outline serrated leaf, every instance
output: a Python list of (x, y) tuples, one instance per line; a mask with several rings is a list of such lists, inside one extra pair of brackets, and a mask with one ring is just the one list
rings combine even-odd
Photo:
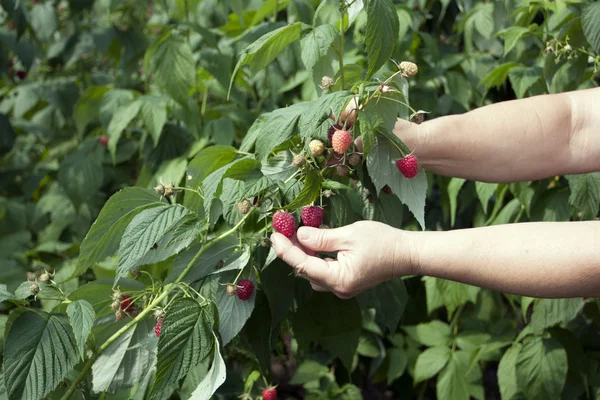
[(232, 85), (239, 70), (242, 66), (249, 65), (252, 76), (268, 65), (290, 44), (299, 39), (303, 24), (300, 22), (295, 22), (269, 32), (259, 38), (243, 50), (236, 65), (232, 75), (229, 87), (228, 96), (231, 91)]
[(582, 212), (583, 219), (592, 219), (597, 216), (600, 209), (600, 172), (593, 173), (576, 175), (566, 175), (571, 192), (568, 202)]
[(188, 98), (194, 86), (196, 76), (195, 63), (193, 54), (189, 44), (185, 37), (179, 35), (170, 30), (164, 34), (149, 47), (144, 57), (144, 69), (146, 74), (152, 74), (152, 79), (161, 89), (178, 102), (186, 108), (188, 103)]
[(153, 140), (154, 146), (157, 146), (164, 126), (167, 120), (167, 105), (165, 100), (157, 96), (144, 96), (139, 99), (141, 106), (139, 112), (149, 133)]
[(516, 369), (516, 364), (522, 345), (519, 343), (515, 343), (510, 347), (509, 347), (502, 357), (499, 363), (497, 373), (498, 383), (501, 395), (503, 400), (510, 400), (514, 399), (519, 391), (517, 386)]
[(484, 211), (487, 215), (487, 209), (489, 201), (494, 194), (495, 194), (499, 184), (491, 183), (479, 182), (475, 182), (476, 192), (481, 203)]
[(104, 176), (102, 165), (104, 158), (104, 150), (102, 146), (95, 141), (86, 141), (74, 152), (70, 154), (62, 161), (58, 174), (58, 181), (65, 190), (69, 197), (77, 207), (83, 203), (87, 202), (95, 195), (102, 185)]
[(422, 323), (415, 326), (406, 326), (402, 328), (416, 341), (426, 346), (447, 346), (451, 344), (451, 330), (449, 325), (439, 320), (435, 320), (427, 323)]
[(90, 333), (95, 319), (95, 311), (89, 302), (85, 300), (77, 300), (70, 303), (67, 307), (67, 314), (77, 342), (80, 356), (83, 358), (85, 344)]
[(15, 299), (15, 296), (11, 293), (8, 290), (6, 285), (4, 284), (0, 284), (0, 303), (4, 302), (3, 301)]
[(517, 66), (510, 69), (509, 74), (509, 79), (514, 91), (518, 99), (525, 97), (526, 92), (537, 82), (542, 78), (543, 69), (537, 66), (531, 67), (527, 67)]
[(30, 22), (38, 38), (44, 41), (49, 40), (58, 27), (58, 20), (55, 9), (52, 3), (45, 2), (43, 3), (34, 4), (30, 12)]
[(66, 314), (50, 314), (39, 311), (22, 313), (11, 325), (5, 343), (5, 349), (3, 366), (5, 383), (9, 400), (25, 400), (45, 398), (66, 376), (75, 365), (78, 359), (78, 353), (77, 344), (67, 318)]
[(191, 395), (190, 400), (206, 400), (210, 399), (217, 389), (225, 382), (226, 376), (226, 367), (221, 355), (219, 341), (215, 334), (213, 332), (214, 344), (215, 342), (214, 350), (215, 348), (212, 366), (198, 386)]
[(508, 76), (511, 69), (518, 66), (520, 64), (513, 62), (507, 62), (496, 67), (483, 78), (478, 84), (483, 85), (487, 89), (494, 87), (500, 87), (506, 80)]
[(367, 21), (365, 37), (366, 48), (368, 55), (368, 65), (367, 80), (389, 60), (394, 50), (399, 33), (399, 20), (395, 5), (392, 0), (369, 0), (367, 7)]
[(468, 365), (469, 354), (463, 351), (453, 352), (447, 364), (438, 376), (436, 387), (437, 394), (439, 398), (446, 398), (454, 400), (468, 400), (470, 397), (468, 383), (465, 375)]
[(447, 363), (451, 357), (451, 353), (450, 348), (443, 346), (438, 346), (434, 347), (430, 347), (418, 355), (414, 369), (414, 384), (430, 379), (438, 373)]
[(178, 205), (162, 206), (144, 210), (134, 217), (123, 234), (119, 247), (119, 260), (116, 275), (116, 282), (121, 277), (126, 276), (132, 268), (136, 265), (137, 261), (145, 256), (160, 239), (162, 239), (169, 230), (178, 224), (189, 212), (185, 207)]
[(395, 332), (402, 316), (409, 298), (404, 281), (400, 278), (396, 278), (385, 282), (374, 287), (364, 292), (359, 295), (359, 301), (363, 309), (372, 308), (376, 310), (376, 321), (390, 333)]
[(535, 301), (533, 312), (531, 316), (531, 326), (535, 331), (540, 332), (544, 329), (559, 324), (565, 324), (576, 318), (578, 314), (582, 309), (584, 305), (584, 300), (581, 298), (573, 298), (571, 299), (539, 299)]
[(295, 278), (292, 268), (280, 259), (277, 258), (262, 271), (260, 276), (264, 291), (269, 303), (270, 312), (273, 324), (277, 324), (283, 320), (292, 306), (295, 298), (289, 294), (294, 292), (295, 284)]
[(88, 124), (95, 120), (98, 116), (104, 95), (109, 89), (108, 87), (100, 86), (89, 86), (78, 100), (75, 106), (73, 117), (74, 119), (78, 134), (83, 135)]
[(112, 196), (105, 204), (98, 217), (92, 226), (81, 244), (77, 267), (73, 273), (72, 277), (78, 276), (96, 263), (112, 255), (118, 250), (121, 237), (132, 219), (143, 210), (151, 207), (164, 206), (165, 203), (160, 202), (158, 196), (153, 191), (137, 187), (123, 189)]
[(206, 310), (196, 301), (188, 298), (184, 298), (176, 301), (168, 308), (162, 324), (161, 332), (158, 343), (157, 366), (156, 379), (153, 389), (153, 393), (159, 392), (171, 385), (177, 385), (180, 379), (184, 378), (190, 369), (210, 354), (214, 346), (211, 320)]
[(504, 55), (505, 57), (528, 32), (529, 34), (529, 29), (524, 27), (518, 26), (514, 26), (506, 29), (498, 33), (498, 35), (502, 35), (504, 38)]
[(540, 337), (536, 337), (531, 340), (523, 344), (516, 361), (516, 375), (518, 387), (524, 394), (527, 399), (536, 400), (542, 400), (560, 398), (565, 382), (567, 373), (568, 363), (566, 351), (558, 341), (552, 338), (548, 339), (544, 339)]
[[(318, 138), (324, 141), (327, 139), (326, 132), (332, 126), (333, 122), (330, 118), (333, 113), (334, 117), (339, 118), (342, 112), (353, 97), (352, 93), (348, 91), (337, 91), (337, 92), (325, 94), (315, 101), (305, 103), (305, 109), (300, 119), (299, 126), (300, 136), (307, 141), (313, 138)], [(324, 125), (324, 130), (320, 129)]]
[(596, 2), (592, 2), (585, 6), (582, 12), (582, 25), (584, 33), (588, 41), (597, 53), (600, 53), (600, 26), (597, 21), (600, 21), (600, 3)]
[(323, 57), (326, 56), (332, 44), (339, 34), (338, 28), (330, 24), (324, 24), (318, 26), (307, 33), (303, 36), (300, 42), (301, 46), (301, 57), (305, 66), (308, 71), (311, 71), (316, 62)]
[(406, 205), (413, 214), (423, 229), (425, 229), (425, 204), (427, 189), (427, 178), (424, 171), (420, 170), (415, 178), (409, 179), (405, 178), (398, 170), (395, 164), (396, 160), (402, 157), (399, 151), (387, 141), (380, 136), (376, 136), (375, 142), (367, 160), (367, 168), (378, 193), (386, 184), (390, 187), (395, 195), (397, 195), (401, 202)]
[(302, 189), (299, 194), (295, 197), (293, 201), (286, 205), (284, 208), (293, 210), (308, 204), (312, 203), (319, 195), (321, 187), (321, 183), (322, 179), (320, 175), (315, 170), (310, 170), (306, 175)]
[(107, 129), (108, 139), (108, 143), (107, 147), (114, 163), (116, 163), (116, 151), (118, 142), (123, 131), (137, 115), (140, 110), (142, 102), (138, 101), (134, 101), (126, 107), (118, 109), (113, 115), (110, 121), (110, 123)]
[[(157, 339), (154, 333), (154, 319), (146, 318), (128, 330), (120, 336), (105, 349), (92, 366), (92, 390), (96, 393), (104, 392), (117, 393), (124, 391), (130, 391), (136, 387), (140, 390), (148, 386), (150, 379), (154, 375), (156, 360)], [(94, 334), (99, 343), (103, 343), (128, 321), (123, 320), (114, 325), (104, 326), (102, 330), (94, 329)]]
[(278, 109), (264, 116), (266, 119), (259, 129), (259, 133), (255, 145), (255, 152), (257, 160), (263, 160), (278, 146), (291, 138), (296, 132), (296, 127), (301, 116), (311, 103), (298, 103), (291, 106)]

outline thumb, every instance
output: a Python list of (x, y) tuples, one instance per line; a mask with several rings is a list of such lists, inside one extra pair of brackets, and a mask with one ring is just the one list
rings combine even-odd
[(331, 229), (321, 229), (309, 227), (300, 227), (297, 232), (297, 238), (301, 245), (308, 249), (315, 251), (323, 251), (327, 252), (331, 251), (344, 250), (347, 246), (351, 237), (351, 235), (347, 227)]

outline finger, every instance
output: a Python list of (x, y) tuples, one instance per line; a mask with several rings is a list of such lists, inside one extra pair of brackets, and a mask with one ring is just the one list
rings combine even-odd
[(303, 250), (306, 254), (310, 256), (314, 256), (315, 254), (316, 253), (312, 250), (305, 248), (299, 241), (297, 237), (297, 235), (293, 235), (290, 239), (294, 246), (298, 247)]
[(351, 240), (351, 234), (348, 227), (329, 229), (321, 229), (309, 227), (300, 227), (297, 232), (298, 241), (304, 248), (316, 251), (335, 251), (347, 249), (349, 241)]
[(301, 248), (296, 246), (287, 238), (281, 234), (274, 232), (271, 236), (271, 240), (274, 249), (279, 258), (295, 269), (299, 275), (309, 280), (322, 286), (328, 286), (328, 283), (331, 279), (330, 271), (331, 267), (329, 263), (317, 257), (310, 256), (304, 252)]
[(357, 149), (357, 151), (361, 152), (363, 151), (362, 138), (363, 137), (358, 137), (354, 142)]

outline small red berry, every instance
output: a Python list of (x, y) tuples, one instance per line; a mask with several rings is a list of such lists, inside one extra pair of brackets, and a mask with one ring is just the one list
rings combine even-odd
[(324, 214), (324, 208), (317, 206), (308, 206), (302, 208), (301, 214), (301, 218), (302, 222), (305, 226), (314, 227), (318, 228), (322, 223)]
[(100, 144), (104, 147), (107, 147), (108, 143), (108, 136), (104, 135), (102, 136), (100, 136), (98, 140)]
[(16, 76), (21, 80), (25, 80), (27, 76), (27, 75), (26, 71), (21, 70), (16, 72)]
[(275, 230), (280, 233), (289, 238), (295, 233), (296, 229), (296, 222), (292, 214), (284, 211), (277, 211), (273, 216), (272, 225)]
[(331, 145), (332, 143), (332, 138), (335, 132), (342, 129), (342, 126), (337, 124), (335, 124), (331, 126), (328, 131), (328, 140)]
[(158, 318), (154, 331), (156, 336), (159, 337), (161, 333), (162, 326), (163, 320), (162, 316), (159, 320)]
[(128, 311), (129, 308), (132, 307), (133, 303), (133, 301), (131, 297), (127, 295), (123, 295), (121, 299), (121, 310), (124, 311)]
[(396, 161), (396, 165), (399, 170), (405, 177), (410, 179), (415, 177), (418, 172), (418, 162), (416, 157), (413, 153), (408, 156), (403, 158)]
[(274, 387), (270, 387), (262, 390), (262, 396), (264, 400), (276, 400), (277, 398), (277, 389)]
[(351, 145), (353, 140), (352, 135), (348, 131), (342, 130), (338, 130), (333, 134), (331, 142), (333, 150), (338, 154), (342, 154), (346, 152)]
[(254, 291), (254, 285), (252, 281), (250, 280), (241, 280), (237, 283), (238, 289), (236, 293), (239, 299), (245, 301), (249, 299), (252, 295)]

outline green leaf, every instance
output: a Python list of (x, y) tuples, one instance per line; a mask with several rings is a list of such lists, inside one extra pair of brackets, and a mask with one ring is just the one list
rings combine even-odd
[(517, 384), (516, 367), (516, 363), (520, 353), (522, 346), (520, 343), (514, 343), (503, 355), (499, 363), (497, 373), (499, 388), (503, 400), (510, 400), (515, 399), (519, 391)]
[(506, 80), (511, 69), (519, 65), (518, 63), (512, 62), (508, 62), (498, 66), (486, 75), (479, 83), (484, 85), (487, 90), (493, 87), (500, 87)]
[(225, 382), (226, 376), (226, 367), (223, 359), (221, 355), (219, 343), (217, 336), (213, 333), (214, 343), (214, 356), (212, 365), (208, 372), (198, 386), (191, 395), (190, 400), (203, 400), (210, 399), (217, 389)]
[(391, 333), (395, 332), (397, 328), (408, 301), (408, 295), (406, 287), (402, 278), (396, 278), (380, 284), (364, 292), (359, 295), (359, 301), (363, 309), (374, 308), (376, 312), (376, 318), (379, 324), (386, 328)]
[(368, 70), (366, 78), (368, 79), (384, 65), (390, 58), (394, 50), (399, 34), (399, 20), (395, 5), (392, 0), (370, 0), (367, 6), (367, 21), (365, 37), (365, 43), (368, 56)]
[(118, 267), (116, 273), (116, 282), (121, 277), (126, 276), (132, 268), (136, 266), (138, 261), (146, 255), (160, 239), (190, 213), (186, 208), (180, 205), (165, 206), (167, 205), (144, 210), (134, 217), (123, 234), (119, 247), (119, 258)]
[(424, 171), (420, 170), (415, 178), (409, 179), (405, 178), (398, 170), (395, 165), (395, 161), (402, 157), (399, 151), (388, 141), (380, 136), (376, 136), (375, 142), (367, 160), (367, 168), (378, 193), (386, 184), (390, 187), (395, 195), (399, 198), (402, 203), (406, 205), (413, 214), (423, 229), (425, 229), (425, 204), (427, 189), (427, 179)]
[(152, 74), (152, 79), (160, 88), (183, 106), (187, 107), (189, 95), (191, 94), (196, 78), (196, 73), (194, 57), (189, 44), (185, 37), (176, 34), (173, 30), (169, 30), (164, 34), (149, 47), (144, 57), (144, 66), (145, 74), (149, 75)]
[(571, 208), (569, 202), (570, 195), (569, 190), (565, 189), (557, 189), (545, 191), (534, 204), (531, 211), (531, 221), (543, 221), (554, 222), (569, 221), (571, 216)]
[(302, 385), (309, 382), (318, 380), (322, 377), (326, 376), (329, 371), (327, 367), (323, 365), (316, 361), (310, 360), (306, 360), (301, 363), (296, 370), (294, 375), (290, 381), (291, 384)]
[(451, 352), (450, 348), (444, 346), (442, 347), (430, 347), (418, 355), (414, 369), (414, 384), (430, 379), (438, 373), (447, 363), (451, 357)]
[(144, 96), (139, 99), (141, 106), (139, 112), (153, 140), (155, 147), (157, 146), (164, 126), (167, 120), (167, 104), (164, 98), (156, 96)]
[[(234, 270), (234, 274), (226, 273), (221, 275), (220, 282), (223, 286), (219, 285), (217, 279), (213, 280), (213, 286), (216, 282), (217, 286), (212, 287), (214, 297), (219, 313), (220, 320), (219, 331), (223, 345), (228, 344), (242, 329), (252, 313), (255, 305), (256, 293), (255, 291), (248, 301), (241, 301), (235, 296), (229, 296), (224, 285), (227, 282), (232, 282), (238, 272)], [(214, 292), (217, 288), (217, 293)]]
[(583, 213), (582, 217), (587, 220), (592, 219), (597, 216), (600, 209), (600, 172), (596, 172), (594, 173), (576, 175), (566, 175), (571, 190), (571, 194), (569, 198), (569, 203)]
[(600, 54), (600, 25), (597, 23), (600, 19), (600, 3), (596, 2), (591, 2), (585, 6), (582, 12), (582, 25), (584, 33), (588, 41), (596, 52)]
[(5, 383), (9, 400), (21, 399), (25, 400), (45, 398), (66, 376), (70, 372), (77, 362), (79, 353), (72, 329), (65, 314), (50, 314), (39, 311), (22, 313), (12, 324), (6, 337), (3, 367)]
[(6, 285), (4, 284), (0, 284), (0, 303), (4, 302), (3, 301), (15, 299), (15, 296), (11, 293), (8, 290)]
[(300, 42), (301, 46), (301, 57), (307, 70), (311, 71), (316, 62), (323, 57), (326, 56), (332, 44), (339, 34), (338, 30), (334, 25), (328, 24), (322, 24), (313, 29), (311, 28), (302, 38)]
[(132, 219), (139, 213), (145, 209), (164, 205), (153, 191), (137, 187), (123, 189), (112, 196), (105, 204), (98, 217), (92, 226), (81, 244), (77, 267), (72, 276), (77, 277), (98, 262), (112, 255), (118, 250), (121, 237)]
[(172, 385), (178, 385), (180, 379), (184, 378), (190, 369), (210, 354), (214, 347), (211, 318), (207, 309), (203, 308), (197, 301), (187, 298), (183, 298), (176, 301), (167, 309), (162, 325), (158, 345), (156, 380), (152, 392), (156, 393)]
[(509, 79), (514, 91), (518, 99), (525, 97), (526, 92), (537, 82), (542, 78), (543, 69), (537, 66), (529, 67), (518, 66), (510, 69), (509, 74)]
[(295, 22), (269, 32), (264, 35), (244, 49), (241, 54), (232, 75), (229, 88), (228, 97), (231, 89), (236, 76), (240, 68), (245, 65), (250, 65), (250, 74), (254, 75), (269, 64), (290, 44), (299, 39), (303, 24), (300, 22)]
[(291, 106), (278, 109), (266, 115), (264, 123), (260, 127), (258, 131), (259, 135), (255, 144), (255, 152), (257, 160), (263, 160), (278, 146), (291, 138), (295, 133), (297, 124), (302, 114), (310, 103), (298, 103)]
[(568, 368), (566, 351), (558, 341), (554, 339), (544, 339), (540, 337), (536, 337), (524, 344), (517, 358), (516, 367), (517, 382), (519, 389), (523, 392), (527, 399), (536, 400), (543, 400), (560, 398), (565, 382)]
[(415, 340), (421, 344), (429, 347), (436, 346), (449, 346), (451, 343), (451, 329), (449, 325), (439, 320), (435, 320), (427, 323), (422, 323), (415, 326), (404, 326), (403, 329)]
[(293, 210), (308, 204), (312, 203), (319, 195), (321, 187), (321, 183), (322, 179), (319, 173), (313, 170), (311, 170), (306, 174), (304, 184), (301, 191), (295, 199), (284, 207), (285, 209), (289, 209)]
[(103, 184), (104, 174), (102, 166), (104, 158), (104, 148), (94, 140), (88, 140), (81, 145), (76, 151), (69, 155), (62, 161), (58, 174), (58, 180), (65, 191), (76, 206), (86, 203), (92, 199)]
[(268, 300), (272, 320), (273, 324), (277, 324), (283, 320), (292, 306), (295, 298), (289, 294), (294, 293), (295, 287), (295, 277), (293, 273), (293, 269), (282, 260), (277, 258), (261, 272), (260, 277), (264, 292)]
[(79, 354), (83, 359), (84, 353), (84, 347), (93, 325), (95, 318), (95, 311), (89, 302), (85, 300), (77, 300), (70, 303), (67, 307), (67, 313), (72, 328), (75, 335), (75, 338), (79, 348)]
[(386, 373), (386, 377), (388, 385), (391, 385), (394, 381), (402, 376), (406, 369), (408, 361), (407, 353), (403, 349), (399, 348), (392, 348), (387, 350), (386, 359), (387, 364), (388, 362), (388, 368)]
[(531, 325), (534, 330), (539, 332), (546, 328), (559, 324), (565, 324), (575, 319), (584, 306), (584, 300), (581, 298), (573, 298), (571, 299), (537, 299), (534, 305), (533, 312), (531, 316)]
[(488, 204), (492, 196), (495, 194), (499, 184), (491, 183), (479, 182), (475, 182), (476, 192), (481, 203), (484, 211), (487, 215), (487, 210)]
[[(134, 387), (143, 391), (148, 385), (150, 380), (155, 374), (157, 339), (154, 332), (155, 322), (150, 318), (146, 318), (121, 335), (102, 352), (92, 366), (92, 383), (93, 391), (97, 393), (101, 392), (116, 393), (123, 391), (131, 391)], [(123, 320), (110, 325), (94, 329), (95, 340), (102, 344), (129, 321)]]
[(105, 94), (109, 89), (108, 87), (100, 86), (89, 86), (78, 100), (75, 106), (73, 117), (74, 119), (78, 134), (83, 135), (88, 124), (92, 122), (98, 118), (100, 108), (102, 104), (102, 100)]
[(459, 193), (466, 180), (461, 178), (452, 178), (448, 185), (448, 193), (450, 205), (451, 223), (452, 228), (455, 222), (458, 196)]
[(481, 289), (476, 286), (468, 285), (458, 282), (432, 277), (424, 277), (426, 289), (426, 293), (428, 313), (430, 313), (441, 306), (445, 306), (449, 315), (452, 316), (456, 309), (469, 301), (475, 304), (479, 293)]
[(58, 27), (58, 20), (55, 9), (52, 3), (45, 2), (43, 3), (34, 4), (30, 12), (30, 21), (37, 37), (44, 41), (49, 40)]
[(299, 129), (301, 137), (307, 141), (314, 138), (318, 138), (325, 142), (327, 138), (327, 130), (331, 127), (333, 122), (330, 118), (332, 114), (338, 118), (354, 96), (350, 91), (337, 91), (323, 95), (316, 101), (306, 103), (305, 111), (300, 118)]
[(108, 139), (108, 145), (107, 147), (114, 163), (116, 163), (116, 151), (118, 142), (123, 131), (137, 115), (140, 110), (142, 103), (139, 101), (134, 101), (126, 107), (118, 109), (113, 115), (110, 121), (110, 123), (107, 129)]
[(468, 400), (470, 397), (468, 383), (465, 375), (468, 368), (468, 364), (469, 354), (463, 351), (457, 351), (452, 353), (451, 357), (443, 370), (442, 370), (437, 379), (436, 389), (438, 398), (446, 398), (454, 400)]
[(518, 26), (514, 26), (506, 29), (498, 33), (498, 35), (504, 36), (504, 58), (527, 33), (529, 33), (529, 29), (524, 27)]

